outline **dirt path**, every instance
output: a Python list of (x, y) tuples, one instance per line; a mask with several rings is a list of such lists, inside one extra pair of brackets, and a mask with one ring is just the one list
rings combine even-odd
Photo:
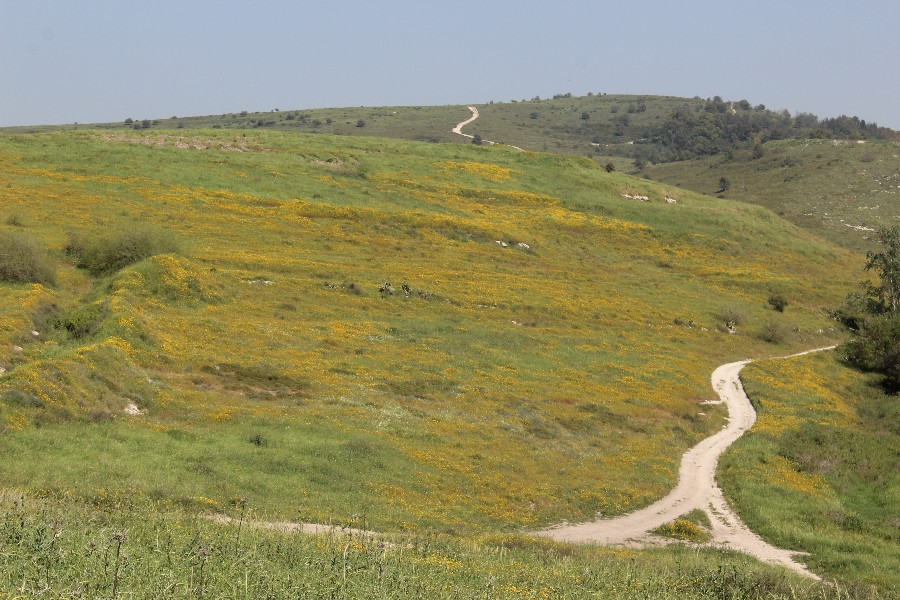
[[(379, 533), (367, 530), (340, 526), (309, 523), (279, 522), (247, 520), (239, 524), (244, 527), (266, 529), (284, 533), (302, 533), (312, 535), (337, 535), (372, 539), (382, 537)], [(202, 516), (209, 520), (220, 525), (238, 525), (239, 521), (226, 515), (217, 513)]]
[[(751, 531), (730, 508), (715, 480), (715, 475), (719, 455), (755, 423), (756, 414), (740, 383), (739, 372), (751, 359), (719, 366), (712, 374), (711, 381), (722, 402), (727, 405), (729, 417), (728, 424), (717, 433), (705, 439), (689, 450), (683, 455), (677, 487), (664, 498), (650, 506), (624, 516), (575, 525), (565, 524), (541, 531), (536, 533), (561, 541), (607, 544), (650, 544), (660, 540), (651, 535), (650, 531), (695, 509), (701, 509), (709, 516), (712, 524), (710, 545), (745, 552), (767, 563), (777, 564), (814, 579), (821, 579), (793, 558), (797, 553), (771, 546)], [(832, 347), (816, 349), (782, 358), (787, 358), (832, 349)]]
[[(475, 107), (469, 106), (468, 109), (472, 112), (472, 116), (468, 119), (457, 124), (451, 131), (457, 134), (470, 139), (474, 139), (474, 135), (467, 134), (462, 132), (462, 128), (466, 125), (473, 122), (479, 118), (479, 110)], [(497, 144), (498, 142), (487, 140), (482, 140), (482, 143), (493, 145)], [(508, 147), (518, 150), (525, 151), (521, 148), (516, 146), (508, 145)]]

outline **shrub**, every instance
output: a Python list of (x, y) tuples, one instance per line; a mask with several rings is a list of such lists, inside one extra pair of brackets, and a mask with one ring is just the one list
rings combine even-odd
[(746, 313), (739, 308), (731, 306), (725, 306), (720, 309), (717, 315), (722, 322), (736, 326), (742, 325), (746, 323)]
[(13, 232), (0, 234), (0, 281), (16, 283), (39, 283), (49, 285), (55, 284), (55, 267), (46, 252), (35, 238), (23, 233)]
[(362, 128), (366, 126), (366, 121), (362, 119), (358, 119), (355, 127)]
[(769, 297), (767, 302), (775, 311), (779, 312), (783, 312), (788, 303), (786, 298), (780, 294), (776, 294)]
[(758, 335), (760, 339), (768, 343), (776, 344), (780, 344), (784, 342), (786, 338), (786, 331), (784, 327), (772, 321), (770, 321), (763, 324)]
[(607, 173), (611, 173), (615, 171), (615, 167), (614, 162), (610, 161), (606, 163), (605, 168), (605, 169)]
[(843, 357), (851, 364), (865, 371), (881, 373), (884, 387), (891, 393), (900, 391), (900, 313), (888, 313), (882, 315), (870, 316), (862, 321), (860, 329), (856, 335), (842, 346)]
[(5, 222), (8, 226), (24, 227), (24, 224), (19, 214), (13, 213), (8, 216)]
[(71, 236), (66, 248), (66, 252), (77, 257), (77, 267), (86, 269), (93, 275), (98, 276), (108, 274), (155, 255), (176, 252), (179, 246), (170, 234), (148, 228), (141, 228), (124, 232), (114, 236), (86, 239), (76, 235)]
[(58, 315), (54, 322), (54, 327), (59, 330), (64, 330), (72, 337), (76, 339), (83, 339), (91, 336), (102, 326), (103, 322), (108, 314), (108, 308), (105, 303), (93, 303), (75, 309), (64, 314)]

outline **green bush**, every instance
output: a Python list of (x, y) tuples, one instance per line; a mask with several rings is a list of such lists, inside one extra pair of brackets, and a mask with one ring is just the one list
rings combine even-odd
[(15, 283), (39, 283), (49, 285), (55, 284), (55, 266), (44, 249), (32, 236), (22, 233), (21, 232), (0, 233), (0, 281)]
[(900, 314), (888, 313), (883, 315), (871, 316), (863, 320), (857, 335), (842, 346), (844, 357), (851, 364), (865, 371), (873, 371), (884, 375), (883, 385), (890, 392), (900, 391)]
[(77, 267), (86, 269), (95, 276), (106, 275), (155, 255), (177, 252), (178, 244), (170, 234), (150, 228), (140, 228), (111, 236), (86, 239), (77, 235), (71, 235), (65, 251), (77, 258)]
[(759, 338), (768, 343), (776, 344), (780, 344), (784, 342), (787, 336), (787, 334), (784, 327), (774, 322), (770, 321), (763, 324), (758, 334)]
[(783, 312), (788, 303), (787, 299), (783, 295), (779, 294), (776, 294), (769, 297), (767, 302), (775, 311), (779, 312)]
[(727, 306), (720, 308), (718, 315), (719, 319), (726, 324), (730, 324), (734, 326), (739, 326), (745, 324), (747, 320), (746, 312), (740, 308), (732, 306)]

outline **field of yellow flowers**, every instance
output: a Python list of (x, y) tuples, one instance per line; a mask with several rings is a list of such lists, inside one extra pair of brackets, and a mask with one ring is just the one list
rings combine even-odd
[[(0, 229), (25, 231), (47, 246), (59, 265), (56, 286), (0, 284), (1, 449), (14, 458), (0, 467), (0, 484), (52, 496), (71, 495), (102, 503), (106, 497), (143, 496), (205, 510), (233, 510), (238, 498), (274, 517), (366, 524), (378, 530), (514, 530), (626, 512), (663, 496), (675, 482), (681, 452), (723, 425), (723, 409), (700, 404), (713, 397), (708, 375), (719, 362), (820, 345), (839, 336), (823, 313), (853, 287), (862, 259), (818, 240), (761, 208), (705, 197), (597, 168), (590, 160), (489, 148), (268, 132), (207, 131), (110, 133), (86, 131), (0, 137)], [(179, 239), (179, 248), (98, 278), (77, 267), (65, 251), (73, 234), (83, 239), (143, 227), (164, 230)], [(789, 299), (784, 314), (766, 305), (773, 293)]]

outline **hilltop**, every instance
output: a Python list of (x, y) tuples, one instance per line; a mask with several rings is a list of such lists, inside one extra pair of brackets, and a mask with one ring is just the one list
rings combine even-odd
[[(479, 119), (465, 128), (467, 133), (530, 150), (588, 157), (605, 167), (660, 180), (704, 194), (714, 194), (766, 206), (792, 222), (853, 250), (870, 250), (869, 232), (897, 221), (888, 195), (896, 192), (896, 162), (900, 146), (897, 132), (857, 117), (820, 118), (812, 114), (780, 112), (739, 100), (600, 94), (579, 97), (566, 93), (549, 98), (479, 104)], [(129, 118), (117, 123), (69, 126), (1, 128), (14, 133), (64, 130), (82, 127), (116, 130), (156, 130), (208, 128), (231, 130), (274, 130), (345, 136), (389, 137), (437, 143), (469, 143), (470, 139), (451, 133), (450, 126), (469, 117), (466, 105), (440, 106), (357, 107), (257, 112), (242, 111), (217, 115), (157, 119)]]

